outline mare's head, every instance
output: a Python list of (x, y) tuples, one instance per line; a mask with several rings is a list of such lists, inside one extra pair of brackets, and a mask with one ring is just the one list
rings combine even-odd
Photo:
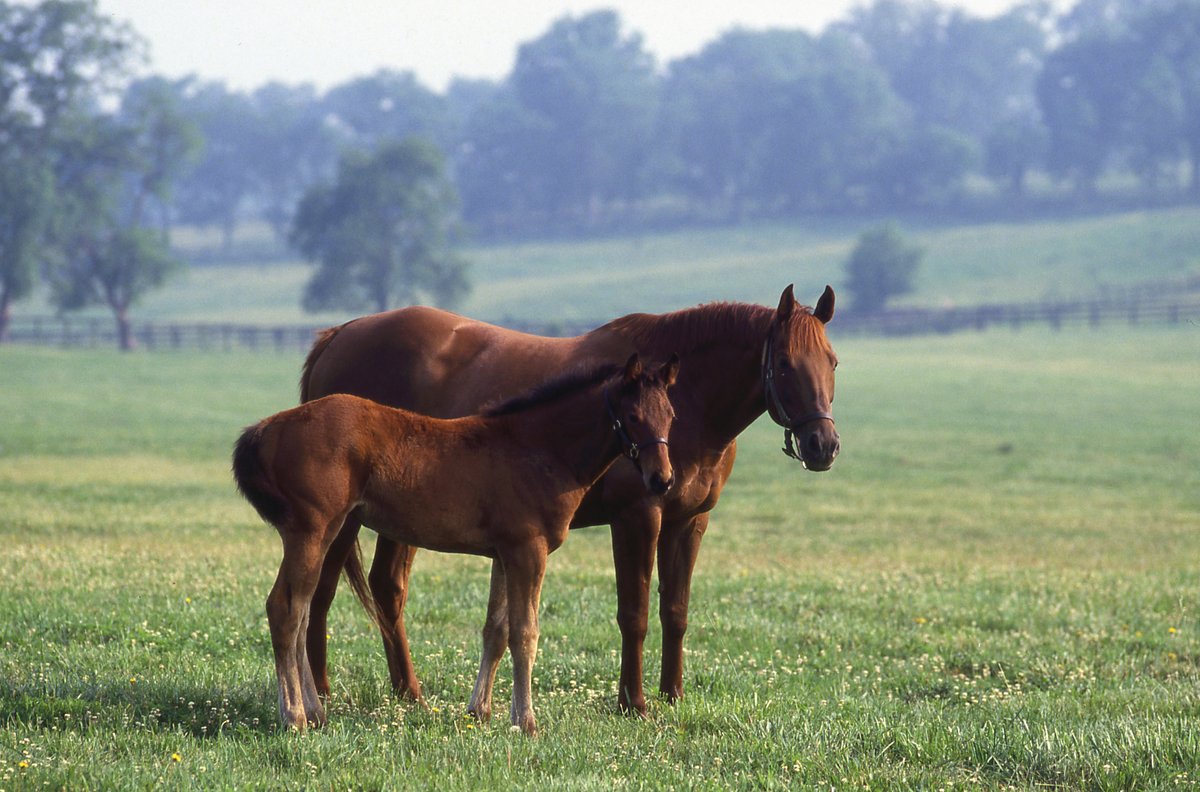
[(648, 371), (642, 366), (638, 354), (633, 354), (614, 384), (605, 393), (606, 404), (613, 429), (621, 444), (623, 454), (631, 459), (641, 473), (646, 489), (657, 495), (665, 494), (674, 483), (674, 473), (669, 459), (667, 439), (675, 414), (666, 390), (675, 383), (679, 368), (679, 358), (675, 355), (655, 371)]
[[(834, 375), (838, 360), (825, 334), (825, 326), (834, 315), (834, 292), (828, 285), (812, 310), (798, 305), (790, 284), (783, 292), (765, 342), (762, 366), (764, 393), (769, 414), (774, 421), (785, 429), (785, 453), (798, 459), (811, 471), (824, 471), (831, 467), (840, 450), (840, 439), (833, 420)], [(798, 450), (793, 449), (792, 438), (794, 433)]]

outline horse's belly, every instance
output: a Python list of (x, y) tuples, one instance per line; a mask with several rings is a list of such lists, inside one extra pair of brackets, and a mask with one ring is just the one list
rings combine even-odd
[(479, 527), (480, 521), (476, 515), (456, 515), (452, 520), (435, 509), (420, 508), (407, 510), (381, 508), (377, 505), (364, 507), (362, 514), (363, 524), (383, 536), (396, 542), (441, 552), (446, 552), (493, 556), (493, 545), (488, 534)]

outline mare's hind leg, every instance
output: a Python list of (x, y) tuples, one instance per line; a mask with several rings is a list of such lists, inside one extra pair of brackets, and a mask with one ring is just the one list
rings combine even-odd
[(319, 579), (323, 549), (313, 537), (288, 532), (284, 537), (284, 553), (277, 579), (267, 600), (266, 607), (275, 658), (278, 683), (280, 716), (284, 727), (304, 730), (310, 721), (317, 725), (324, 723), (324, 714), (319, 701), (305, 649), (304, 629), (307, 623), (311, 598)]
[(422, 703), (422, 692), (412, 659), (404, 621), (404, 612), (408, 591), (408, 585), (416, 549), (412, 546), (398, 543), (380, 536), (377, 541), (375, 554), (368, 580), (371, 592), (375, 601), (392, 687), (399, 697)]
[(353, 518), (348, 518), (343, 528), (330, 547), (323, 564), (319, 580), (311, 604), (308, 624), (305, 629), (307, 654), (317, 693), (326, 699), (330, 693), (330, 684), (328, 676), (327, 643), (327, 616), (336, 592), (341, 573), (357, 541), (361, 523)]
[(703, 513), (688, 520), (663, 526), (658, 545), (658, 561), (660, 588), (660, 617), (663, 633), (660, 691), (672, 703), (683, 696), (683, 641), (687, 628), (691, 581), (701, 541), (708, 526), (708, 513)]
[(493, 559), (487, 615), (482, 633), (482, 654), (476, 682), (468, 704), (468, 712), (481, 721), (487, 722), (491, 718), (493, 688), (496, 671), (506, 649), (509, 637), (509, 620), (506, 576), (502, 562), (498, 559)]

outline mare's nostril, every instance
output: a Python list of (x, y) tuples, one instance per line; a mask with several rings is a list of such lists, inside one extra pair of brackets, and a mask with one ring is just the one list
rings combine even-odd
[(814, 432), (808, 436), (806, 443), (806, 449), (812, 457), (816, 458), (821, 455), (822, 451), (820, 438), (818, 434)]

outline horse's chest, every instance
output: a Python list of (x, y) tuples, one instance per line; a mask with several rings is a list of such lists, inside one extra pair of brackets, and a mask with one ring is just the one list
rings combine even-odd
[(667, 516), (687, 516), (706, 512), (714, 508), (719, 498), (725, 482), (725, 476), (719, 475), (712, 468), (697, 471), (692, 475), (677, 481), (675, 497), (669, 499), (666, 510)]

